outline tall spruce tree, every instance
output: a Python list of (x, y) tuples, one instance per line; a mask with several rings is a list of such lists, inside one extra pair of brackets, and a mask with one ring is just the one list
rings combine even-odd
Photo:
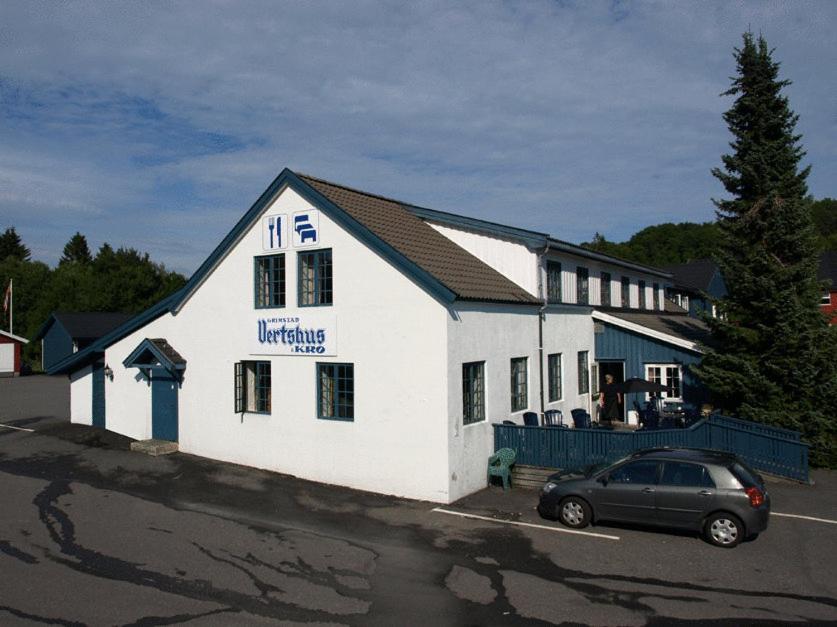
[(718, 259), (729, 293), (718, 305), (723, 317), (710, 321), (713, 343), (696, 372), (712, 392), (717, 403), (726, 410), (752, 420), (800, 430), (811, 445), (814, 464), (837, 466), (837, 329), (829, 328), (819, 309), (821, 287), (816, 277), (817, 261), (816, 236), (806, 195), (806, 180), (810, 167), (799, 168), (804, 153), (795, 130), (797, 119), (781, 90), (790, 83), (779, 79), (779, 63), (775, 62), (764, 38), (745, 33), (743, 48), (734, 50), (738, 73), (726, 94), (737, 98), (723, 117), (734, 137), (731, 154), (722, 156), (723, 167), (712, 170), (732, 198), (716, 201), (718, 222), (722, 234)]
[(76, 263), (87, 264), (93, 260), (87, 242), (86, 237), (79, 232), (76, 232), (64, 247), (62, 256), (58, 264)]

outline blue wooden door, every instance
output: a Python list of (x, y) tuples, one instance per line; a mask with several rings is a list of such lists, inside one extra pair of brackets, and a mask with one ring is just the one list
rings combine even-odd
[(178, 382), (168, 371), (161, 369), (153, 369), (151, 376), (152, 398), (152, 438), (177, 442), (178, 438)]
[(104, 364), (98, 363), (93, 365), (92, 372), (92, 425), (98, 427), (105, 428), (106, 424), (105, 413), (105, 385)]

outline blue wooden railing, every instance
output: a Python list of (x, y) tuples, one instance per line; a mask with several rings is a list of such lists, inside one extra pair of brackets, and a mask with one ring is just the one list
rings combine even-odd
[(517, 463), (536, 466), (569, 469), (598, 463), (615, 461), (637, 450), (656, 447), (683, 447), (713, 449), (735, 453), (757, 470), (808, 483), (808, 444), (801, 441), (799, 434), (789, 430), (718, 415), (713, 415), (684, 429), (625, 431), (615, 431), (604, 429), (573, 429), (493, 424), (495, 451), (505, 447), (515, 449)]

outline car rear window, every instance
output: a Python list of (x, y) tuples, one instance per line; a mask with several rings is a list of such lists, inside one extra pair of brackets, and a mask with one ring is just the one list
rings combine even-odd
[(744, 464), (740, 462), (736, 462), (729, 467), (729, 469), (736, 478), (741, 483), (744, 488), (755, 487), (761, 486), (760, 476)]

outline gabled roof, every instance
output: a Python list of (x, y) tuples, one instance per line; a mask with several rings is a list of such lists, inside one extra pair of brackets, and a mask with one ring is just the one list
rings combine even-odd
[(539, 304), (538, 299), (420, 219), (399, 202), (345, 187), (306, 175), (298, 175), (301, 179), (413, 263), (423, 269), (462, 300), (531, 304)]
[(592, 313), (594, 319), (683, 348), (698, 352), (703, 352), (701, 345), (707, 344), (711, 338), (709, 328), (700, 320), (681, 314), (672, 314), (618, 310), (609, 309), (605, 310), (596, 310)]
[(88, 340), (97, 339), (133, 317), (132, 314), (108, 312), (54, 312), (40, 328), (32, 340), (38, 340), (45, 336), (50, 327), (55, 323), (59, 323), (73, 340)]
[(48, 369), (47, 373), (51, 375), (71, 372), (92, 362), (104, 351), (106, 347), (123, 338), (153, 320), (171, 311), (174, 305), (182, 295), (183, 288), (160, 301), (148, 309), (120, 325), (84, 349), (65, 358)]
[(186, 361), (168, 342), (165, 338), (145, 338), (123, 362), (124, 367), (136, 367), (144, 371), (159, 365), (174, 374), (186, 369)]
[(837, 289), (837, 251), (826, 251), (821, 254), (818, 270), (818, 280), (831, 280), (831, 289)]
[(441, 234), (410, 212), (400, 203), (307, 176), (299, 176), (286, 167), (241, 218), (190, 278), (182, 289), (105, 335), (85, 349), (66, 358), (49, 369), (50, 374), (66, 373), (90, 363), (111, 344), (165, 313), (177, 313), (191, 296), (283, 190), (289, 187), (396, 267), (435, 297), (448, 304), (458, 299), (465, 300), (533, 305), (540, 305), (540, 300)]
[(717, 264), (710, 259), (700, 259), (691, 262), (667, 266), (664, 268), (673, 275), (674, 286), (703, 292), (708, 292), (712, 281), (719, 270)]
[(0, 330), (0, 335), (4, 336), (16, 341), (26, 344), (30, 341), (28, 339), (13, 334), (7, 331)]

